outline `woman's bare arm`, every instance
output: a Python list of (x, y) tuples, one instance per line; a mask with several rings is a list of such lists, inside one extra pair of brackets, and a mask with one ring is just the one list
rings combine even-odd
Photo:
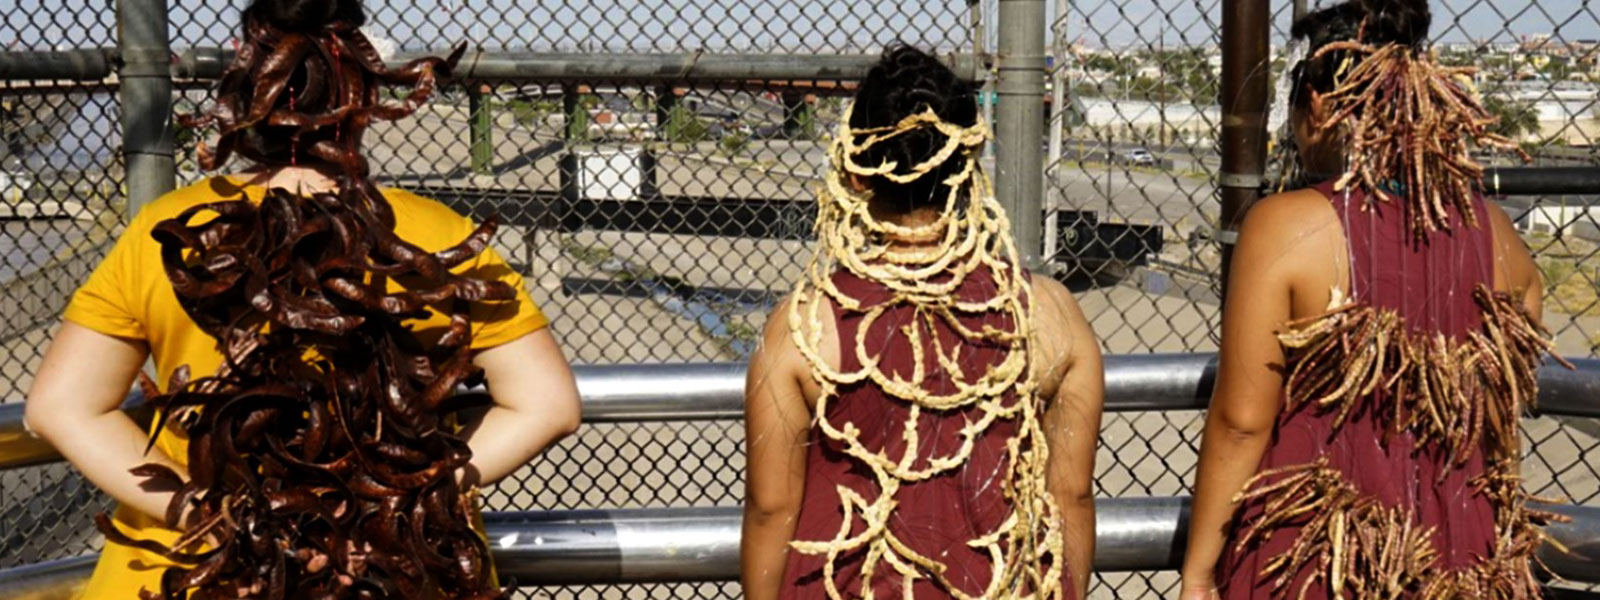
[(158, 488), (144, 478), (130, 473), (130, 469), (149, 463), (164, 465), (186, 479), (188, 473), (159, 451), (146, 452), (148, 434), (121, 409), (136, 375), (149, 354), (144, 342), (109, 336), (69, 321), (64, 323), (47, 350), (24, 406), (27, 427), (50, 443), (94, 484), (124, 506), (162, 521), (176, 489)]
[(1098, 340), (1078, 305), (1066, 289), (1053, 281), (1036, 284), (1039, 301), (1036, 318), (1055, 322), (1038, 324), (1037, 329), (1067, 344), (1058, 368), (1065, 369), (1052, 400), (1043, 417), (1045, 437), (1050, 453), (1047, 484), (1062, 513), (1067, 563), (1077, 590), (1077, 598), (1086, 598), (1091, 576), (1095, 545), (1094, 467), (1104, 398), (1104, 370)]
[(556, 441), (576, 431), (581, 420), (581, 404), (572, 371), (553, 335), (545, 328), (502, 345), (481, 351), (474, 358), (474, 363), (483, 369), (494, 404), (469, 434), (468, 441), (474, 456), (463, 479), (473, 484), (491, 484), (510, 475)]
[(1326, 209), (1327, 203), (1316, 191), (1303, 191), (1265, 199), (1251, 209), (1242, 228), (1234, 254), (1223, 317), (1219, 372), (1204, 430), (1186, 556), (1182, 572), (1184, 600), (1206, 599), (1215, 585), (1214, 570), (1222, 554), (1237, 504), (1233, 499), (1256, 473), (1281, 407), (1283, 352), (1274, 332), (1292, 316), (1291, 285), (1297, 268), (1313, 256), (1296, 255), (1312, 245), (1305, 244), (1312, 207)]
[(751, 600), (772, 600), (778, 597), (782, 585), (789, 549), (801, 507), (806, 465), (806, 439), (811, 417), (800, 378), (811, 376), (791, 339), (787, 318), (788, 306), (786, 301), (775, 309), (766, 326), (761, 346), (752, 358), (745, 389), (747, 472), (741, 548), (741, 578), (745, 597)]
[(1494, 271), (1497, 275), (1497, 289), (1520, 294), (1525, 307), (1536, 323), (1542, 322), (1542, 301), (1545, 290), (1542, 273), (1523, 239), (1504, 210), (1492, 202), (1487, 202), (1491, 230), (1496, 244), (1496, 265)]

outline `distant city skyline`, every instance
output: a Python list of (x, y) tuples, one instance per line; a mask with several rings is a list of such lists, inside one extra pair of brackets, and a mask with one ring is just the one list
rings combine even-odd
[[(898, 39), (946, 50), (965, 45), (969, 18), (964, 0), (919, 3), (913, 9), (900, 2), (841, 0), (756, 1), (730, 6), (708, 0), (596, 0), (504, 3), (487, 0), (367, 0), (375, 30), (411, 50), (466, 39), (494, 48), (656, 52), (705, 49), (709, 51), (866, 52)], [(1061, 0), (1046, 0), (1050, 22), (1067, 26), (1068, 39), (1096, 47), (1212, 45), (1219, 39), (1221, 0), (1068, 0), (1071, 11), (1065, 21), (1054, 18)], [(1583, 0), (1453, 0), (1433, 2), (1435, 39), (1444, 42), (1513, 42), (1526, 35), (1553, 34), (1569, 41), (1600, 38), (1600, 21)], [(0, 42), (11, 48), (36, 49), (114, 45), (115, 15), (111, 3), (66, 8), (60, 0), (0, 0), (0, 9), (9, 17), (0, 27)], [(172, 21), (176, 47), (219, 45), (230, 38), (243, 0), (214, 2), (175, 0)], [(1280, 43), (1290, 24), (1290, 1), (1274, 0), (1274, 43)], [(996, 22), (992, 11), (987, 26), (991, 46)], [(1312, 0), (1313, 6), (1331, 4), (1328, 0)], [(983, 0), (991, 12), (996, 0)]]
[[(1069, 39), (1096, 46), (1109, 47), (1162, 42), (1170, 46), (1214, 44), (1220, 38), (1221, 0), (1071, 0), (1069, 5), (1074, 7), (1066, 21)], [(1453, 0), (1442, 2), (1436, 0), (1429, 3), (1433, 14), (1432, 34), (1438, 42), (1513, 42), (1526, 35), (1556, 34), (1568, 41), (1600, 39), (1600, 18), (1587, 7), (1587, 0)], [(1272, 0), (1274, 11), (1274, 43), (1281, 43), (1292, 23), (1292, 3), (1286, 0)], [(1059, 0), (1047, 0), (1053, 23)], [(1310, 0), (1312, 8), (1337, 3), (1325, 0)]]

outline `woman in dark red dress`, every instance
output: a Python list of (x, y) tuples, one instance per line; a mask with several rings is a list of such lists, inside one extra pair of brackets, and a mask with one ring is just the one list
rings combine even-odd
[(833, 168), (819, 200), (818, 253), (794, 293), (771, 317), (747, 382), (748, 471), (742, 559), (744, 590), (748, 598), (1081, 598), (1093, 552), (1092, 468), (1103, 386), (1097, 342), (1069, 293), (1052, 279), (1028, 277), (1016, 257), (1006, 216), (992, 197), (978, 159), (987, 136), (971, 89), (936, 59), (913, 48), (891, 48), (865, 79), (829, 153)]
[(1205, 432), (1183, 586), (1185, 598), (1529, 598), (1540, 594), (1529, 560), (1543, 535), (1519, 485), (1519, 417), (1535, 395), (1536, 369), (1550, 346), (1538, 320), (1542, 287), (1534, 262), (1505, 214), (1478, 193), (1482, 170), (1469, 156), (1470, 147), (1514, 147), (1484, 130), (1492, 123), (1459, 70), (1439, 66), (1424, 48), (1430, 18), (1425, 0), (1359, 0), (1315, 12), (1294, 27), (1294, 37), (1309, 44), (1309, 59), (1295, 68), (1292, 108), (1301, 167), (1320, 185), (1267, 198), (1251, 209), (1241, 231), (1224, 316), (1221, 369)]

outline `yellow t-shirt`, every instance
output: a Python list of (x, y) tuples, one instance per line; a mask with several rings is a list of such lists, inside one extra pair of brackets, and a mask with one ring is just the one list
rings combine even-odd
[[(215, 177), (165, 195), (139, 212), (111, 251), (74, 296), (64, 314), (66, 320), (107, 335), (146, 341), (155, 364), (154, 380), (164, 386), (175, 369), (188, 364), (193, 379), (215, 373), (223, 361), (214, 339), (199, 328), (182, 309), (166, 276), (160, 254), (160, 246), (150, 235), (155, 225), (197, 205), (237, 199), (243, 194), (259, 203), (266, 189), (255, 186), (241, 186), (235, 178)], [(548, 321), (527, 295), (522, 278), (491, 249), (453, 271), (505, 282), (519, 292), (514, 302), (481, 303), (471, 306), (474, 350), (505, 344), (547, 326)], [(383, 191), (394, 210), (397, 236), (433, 253), (459, 243), (475, 229), (471, 221), (440, 203), (404, 191), (391, 189)], [(137, 598), (140, 588), (158, 592), (163, 569), (172, 564), (158, 555), (107, 541), (94, 573), (80, 597), (98, 600), (104, 598)], [(135, 539), (150, 539), (169, 545), (180, 535), (158, 520), (123, 507), (113, 517), (117, 525)], [(179, 464), (187, 464), (187, 439), (171, 427), (159, 435), (155, 447)], [(436, 339), (448, 327), (448, 317), (431, 309), (428, 318), (407, 321), (422, 340)], [(402, 291), (401, 285), (390, 279), (390, 292)]]

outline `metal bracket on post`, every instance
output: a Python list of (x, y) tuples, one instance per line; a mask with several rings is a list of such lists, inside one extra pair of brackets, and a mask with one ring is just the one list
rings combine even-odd
[(1218, 177), (1218, 186), (1224, 188), (1231, 188), (1255, 190), (1260, 190), (1265, 180), (1263, 174), (1253, 173), (1237, 173), (1221, 172)]
[(1046, 25), (1044, 0), (998, 0), (999, 51), (997, 59), (996, 167), (996, 195), (1009, 216), (1017, 249), (1024, 266), (1033, 268), (1042, 267), (1044, 161), (1041, 134), (1044, 130), (1044, 108), (1046, 65), (1044, 32)]
[(173, 133), (170, 127), (173, 107), (172, 56), (168, 39), (167, 0), (119, 0), (118, 5), (120, 67), (119, 72), (127, 196), (126, 218), (131, 218), (141, 207), (177, 187)]

